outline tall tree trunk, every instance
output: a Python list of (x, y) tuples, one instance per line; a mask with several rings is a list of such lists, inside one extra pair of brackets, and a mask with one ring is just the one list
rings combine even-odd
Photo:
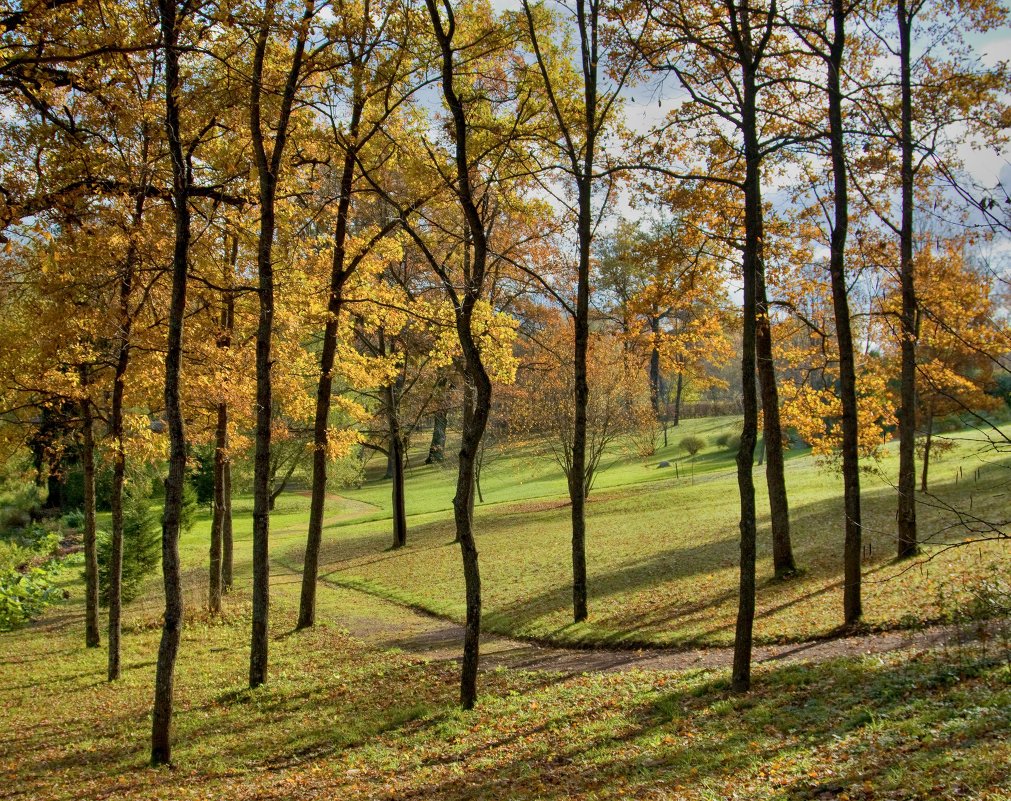
[[(474, 423), (474, 415), (475, 393), (473, 382), (467, 379), (466, 372), (466, 367), (464, 367), (464, 381), (462, 391), (463, 406), (461, 414), (461, 423), (463, 432), (473, 427)], [(470, 498), (470, 506), (469, 510), (471, 523), (473, 526), (474, 508), (474, 495), (472, 491)], [(455, 542), (460, 542), (458, 533)], [(476, 455), (475, 457), (475, 471), (476, 469)]]
[(660, 361), (660, 354), (656, 339), (659, 333), (659, 321), (655, 318), (650, 318), (650, 329), (653, 336), (653, 343), (650, 354), (649, 371), (650, 400), (654, 415), (660, 417), (661, 413), (662, 395)]
[[(384, 387), (386, 413), (389, 436), (389, 476), (392, 480), (392, 505), (393, 539), (392, 548), (397, 549), (407, 545), (407, 527), (405, 502), (403, 437), (400, 429), (399, 408), (399, 391), (403, 383), (402, 371), (395, 381)], [(387, 356), (385, 333), (380, 328), (379, 341), (381, 352)], [(394, 352), (391, 346), (390, 355)]]
[(787, 493), (785, 484), (784, 441), (780, 417), (778, 394), (775, 372), (768, 301), (763, 267), (756, 273), (757, 309), (756, 340), (756, 358), (762, 400), (764, 440), (766, 444), (766, 476), (770, 505), (774, 572), (777, 577), (789, 576), (796, 572), (796, 565), (792, 550)]
[(755, 445), (757, 437), (758, 407), (756, 379), (756, 347), (760, 285), (764, 271), (762, 248), (763, 228), (760, 185), (761, 177), (756, 111), (757, 96), (755, 66), (750, 53), (742, 62), (743, 95), (742, 112), (742, 127), (745, 149), (745, 240), (743, 262), (742, 382), (744, 417), (740, 448), (736, 457), (741, 510), (740, 523), (740, 555), (739, 604), (736, 624), (731, 688), (737, 693), (750, 690), (753, 631), (755, 608), (756, 534), (757, 529), (753, 467)]
[(223, 581), (222, 575), (223, 529), (225, 505), (224, 494), (224, 467), (227, 449), (227, 404), (218, 402), (215, 436), (214, 466), (213, 470), (214, 482), (213, 512), (212, 519), (209, 556), (208, 611), (213, 615), (220, 615), (222, 607)]
[[(93, 412), (90, 400), (84, 397), (81, 402), (82, 422), (82, 453), (84, 518), (85, 590), (86, 609), (85, 630), (86, 647), (92, 648), (100, 646), (100, 638), (98, 618), (99, 597), (96, 519), (94, 441), (94, 427)], [(81, 367), (82, 386), (86, 388), (88, 383), (87, 367)]]
[(222, 581), (223, 589), (226, 593), (233, 588), (233, 571), (234, 553), (232, 523), (231, 490), (231, 459), (226, 457), (223, 467), (223, 475), (222, 480), (224, 501), (222, 524)]
[(861, 583), (862, 529), (859, 468), (859, 441), (855, 357), (845, 265), (846, 242), (848, 233), (848, 180), (845, 156), (842, 79), (845, 38), (846, 3), (842, 0), (833, 0), (833, 36), (829, 45), (827, 82), (829, 110), (829, 127), (834, 189), (834, 220), (831, 236), (830, 273), (840, 366), (839, 390), (842, 408), (842, 465), (844, 489), (844, 620), (847, 626), (857, 623), (862, 615)]
[(343, 304), (343, 290), (346, 278), (343, 268), (348, 209), (350, 200), (351, 176), (345, 163), (334, 241), (334, 250), (327, 318), (324, 330), (319, 378), (317, 386), (313, 449), (311, 501), (297, 628), (303, 629), (315, 625), (316, 595), (327, 481), (327, 443), (340, 312)]
[[(260, 309), (256, 340), (256, 413), (253, 492), (254, 497), (252, 551), (252, 614), (249, 686), (254, 689), (264, 683), (267, 671), (269, 612), (269, 536), (271, 436), (272, 415), (271, 346), (273, 327), (274, 284), (273, 279), (272, 244), (274, 233), (274, 217), (273, 200), (276, 184), (274, 177), (264, 170), (260, 177), (261, 193), (261, 217), (257, 262), (259, 277), (258, 285)], [(262, 75), (262, 50), (258, 50), (260, 63), (259, 74)]]
[(921, 477), (920, 491), (924, 493), (928, 492), (928, 476), (932, 443), (932, 435), (934, 411), (932, 402), (927, 404), (927, 411), (925, 423), (925, 437), (923, 459), (923, 465)]
[(453, 189), (465, 218), (465, 250), (472, 248), (472, 259), (464, 271), (462, 294), (457, 291), (457, 285), (429, 253), (429, 258), (454, 306), (456, 328), (464, 360), (465, 378), (475, 388), (472, 413), (464, 425), (458, 467), (457, 488), (453, 503), (457, 537), (461, 547), (466, 597), (466, 619), (461, 677), (460, 703), (464, 709), (472, 709), (476, 702), (481, 618), (481, 587), (478, 556), (473, 529), (474, 464), (490, 415), (492, 386), (472, 330), (474, 310), (483, 293), (487, 271), (488, 249), (487, 234), (473, 189), (468, 151), (469, 128), (461, 99), (454, 89), (455, 65), (453, 40), (456, 28), (452, 5), (448, 0), (441, 2), (448, 21), (444, 24), (436, 0), (425, 0), (441, 56), (441, 81), (443, 93), (453, 121), (454, 156), (456, 179)]
[(901, 360), (900, 403), (898, 412), (899, 446), (898, 503), (897, 517), (898, 529), (898, 559), (916, 555), (918, 548), (915, 489), (916, 345), (918, 333), (913, 254), (914, 175), (913, 160), (911, 68), (911, 36), (914, 11), (910, 11), (905, 0), (897, 0), (897, 17), (899, 32), (901, 127), (900, 141), (901, 161), (900, 283), (901, 291)]
[[(120, 339), (115, 370), (110, 415), (110, 433), (113, 443), (113, 479), (111, 497), (111, 542), (109, 571), (108, 668), (108, 681), (117, 680), (120, 676), (123, 542), (123, 499), (125, 480), (126, 459), (124, 437), (124, 398), (126, 375), (129, 364), (132, 318), (129, 308), (129, 301), (133, 286), (133, 265), (136, 255), (132, 243), (129, 249), (119, 295)], [(138, 199), (134, 221), (138, 226), (143, 208), (143, 199)]]
[(438, 409), (433, 416), (433, 431), (428, 455), (424, 464), (429, 464), (443, 462), (445, 458), (446, 437), (448, 425), (448, 413), (446, 409)]
[[(230, 577), (226, 583), (224, 562), (225, 558), (224, 532), (227, 506), (226, 493), (226, 466), (228, 459), (228, 402), (220, 401), (217, 406), (214, 460), (214, 491), (209, 560), (209, 582), (208, 605), (211, 615), (221, 614), (223, 592), (230, 584)], [(234, 321), (234, 299), (230, 290), (226, 289), (223, 293), (219, 322), (220, 328), (216, 344), (219, 349), (227, 351), (231, 345), (231, 338)], [(224, 270), (225, 285), (230, 284), (234, 277), (238, 259), (239, 237), (234, 236), (228, 249), (228, 256)]]
[(174, 670), (183, 619), (183, 609), (178, 544), (185, 475), (186, 455), (185, 429), (180, 400), (180, 375), (190, 236), (188, 165), (183, 153), (178, 102), (180, 87), (177, 5), (175, 0), (158, 0), (162, 44), (165, 54), (165, 124), (173, 177), (173, 208), (175, 231), (172, 267), (172, 286), (168, 322), (169, 326), (165, 368), (165, 407), (170, 443), (169, 472), (165, 482), (165, 502), (162, 526), (162, 562), (165, 603), (162, 633), (158, 652), (152, 722), (151, 764), (171, 764), (171, 728), (173, 709)]
[[(589, 274), (592, 215), (589, 176), (579, 181), (579, 261), (577, 275), (577, 299), (574, 323), (574, 412), (571, 468), (568, 479), (572, 521), (573, 619), (577, 623), (588, 619), (588, 589), (587, 585), (585, 503), (587, 492), (586, 467), (587, 413), (589, 394), (587, 374), (587, 362), (589, 331)], [(588, 169), (593, 167), (591, 159)]]
[(680, 420), (683, 391), (683, 372), (679, 371), (677, 375), (677, 380), (676, 384), (674, 412), (672, 424), (675, 427), (679, 425)]
[(265, 683), (267, 672), (269, 619), (269, 549), (270, 471), (272, 413), (271, 352), (273, 329), (274, 291), (273, 255), (276, 194), (291, 113), (298, 85), (309, 20), (314, 12), (313, 4), (307, 3), (295, 42), (276, 124), (269, 126), (273, 141), (268, 155), (261, 111), (261, 101), (264, 93), (263, 78), (267, 47), (274, 21), (276, 0), (266, 0), (263, 19), (256, 39), (251, 76), (250, 107), (250, 133), (258, 180), (260, 219), (257, 253), (258, 287), (260, 309), (256, 340), (256, 437), (254, 461), (253, 564), (252, 617), (249, 686), (255, 688)]
[(470, 332), (472, 308), (458, 315), (458, 328), (461, 337), (469, 340), (464, 348), (467, 359), (468, 380), (474, 384), (474, 407), (468, 423), (463, 430), (456, 494), (454, 498), (454, 516), (464, 569), (466, 600), (466, 622), (461, 684), (461, 704), (464, 709), (471, 709), (476, 704), (481, 612), (481, 587), (478, 555), (473, 530), (473, 520), (476, 455), (490, 415), (491, 395), (491, 383), (480, 359), (479, 351)]
[(401, 548), (407, 544), (407, 529), (405, 499), (405, 484), (404, 467), (403, 444), (398, 430), (396, 438), (391, 438), (391, 455), (393, 462), (392, 491), (393, 548)]

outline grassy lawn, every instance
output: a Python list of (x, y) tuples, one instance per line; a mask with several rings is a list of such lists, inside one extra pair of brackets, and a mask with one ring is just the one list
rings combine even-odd
[[(677, 431), (670, 447), (646, 461), (616, 453), (597, 481), (588, 505), (589, 622), (570, 625), (569, 509), (560, 470), (550, 462), (523, 453), (488, 466), (484, 504), (477, 507), (476, 529), (481, 561), (486, 626), (495, 632), (566, 643), (655, 644), (725, 644), (732, 641), (737, 602), (738, 498), (732, 454), (712, 444), (715, 433), (735, 427), (735, 419), (689, 421)], [(966, 535), (946, 504), (986, 519), (1005, 519), (1009, 461), (981, 461), (978, 441), (963, 431), (956, 451), (933, 465), (931, 494), (920, 496), (919, 517), (925, 556), (913, 562), (895, 563), (895, 456), (889, 456), (863, 477), (865, 619), (870, 627), (892, 627), (942, 619), (952, 603), (962, 602), (981, 581), (995, 573), (1009, 574), (1007, 542), (947, 550)], [(463, 583), (451, 516), (455, 473), (446, 467), (413, 467), (408, 477), (409, 546), (400, 552), (389, 551), (389, 483), (377, 479), (343, 494), (352, 501), (374, 505), (362, 522), (340, 521), (326, 528), (322, 571), (331, 580), (457, 619), (463, 618)], [(773, 579), (763, 472), (757, 468), (760, 521), (757, 639), (762, 642), (791, 641), (829, 634), (841, 624), (843, 517), (840, 476), (804, 451), (793, 451), (787, 462), (794, 548), (803, 574), (786, 582)], [(281, 563), (295, 570), (301, 561), (301, 530), (295, 524), (275, 538)], [(694, 472), (673, 443), (689, 433), (705, 435), (710, 444), (695, 460)], [(288, 499), (278, 529), (304, 514), (305, 499)], [(680, 459), (679, 479), (658, 461)]]
[[(206, 597), (207, 515), (182, 541), (188, 617), (178, 662), (174, 770), (146, 769), (151, 700), (161, 604), (158, 578), (126, 609), (122, 681), (105, 683), (105, 651), (83, 649), (83, 599), (77, 570), (62, 574), (69, 596), (37, 624), (0, 636), (0, 704), (2, 797), (86, 801), (97, 799), (626, 799), (1011, 799), (1011, 666), (1005, 641), (941, 652), (843, 659), (815, 666), (766, 664), (756, 668), (754, 692), (742, 698), (729, 694), (727, 671), (640, 672), (569, 675), (499, 670), (483, 674), (478, 710), (458, 712), (456, 663), (428, 661), (353, 639), (342, 627), (358, 616), (380, 631), (403, 632), (403, 610), (378, 598), (385, 594), (458, 618), (462, 613), (462, 587), (449, 518), (454, 472), (442, 467), (415, 467), (409, 476), (410, 546), (389, 552), (388, 483), (370, 482), (327, 507), (325, 583), (320, 590), (317, 630), (293, 633), (308, 499), (297, 492), (282, 496), (273, 519), (272, 639), (268, 685), (248, 692), (249, 498), (236, 499), (236, 584), (223, 621), (210, 622), (200, 608)], [(524, 453), (491, 464), (477, 524), (485, 591), (486, 622), (496, 630), (564, 641), (681, 643), (729, 641), (735, 607), (737, 495), (729, 454), (710, 446), (696, 461), (694, 480), (655, 467), (672, 449), (649, 459), (618, 458), (600, 477), (590, 504), (591, 622), (578, 628), (568, 625), (568, 510), (555, 468)], [(798, 638), (831, 630), (838, 621), (841, 536), (838, 478), (800, 451), (788, 461), (796, 549), (805, 573), (790, 582), (771, 581), (767, 542), (762, 553), (758, 632), (760, 639)], [(939, 597), (970, 586), (1008, 553), (996, 547), (942, 551), (941, 538), (926, 547), (937, 558), (909, 569), (892, 563), (893, 494), (883, 477), (865, 480), (869, 553), (865, 585), (869, 621), (879, 625), (930, 619), (950, 604)], [(996, 516), (1004, 507), (1004, 467), (985, 465), (977, 480), (974, 444), (935, 467), (936, 496)], [(946, 515), (925, 505), (920, 509), (925, 533), (941, 531)], [(714, 431), (733, 421), (704, 421)]]
[[(230, 622), (211, 625), (192, 619), (185, 629), (178, 665), (175, 770), (146, 769), (157, 630), (152, 619), (129, 630), (124, 639), (124, 678), (112, 686), (104, 681), (104, 652), (83, 649), (81, 594), (58, 607), (40, 624), (0, 637), (0, 721), (8, 734), (0, 743), (3, 797), (79, 801), (99, 799), (477, 799), (979, 799), (1011, 799), (1011, 669), (1003, 659), (968, 649), (931, 656), (900, 655), (839, 661), (820, 665), (758, 668), (754, 693), (742, 698), (728, 694), (726, 671), (701, 671), (679, 674), (637, 672), (570, 676), (502, 671), (483, 674), (479, 709), (466, 714), (456, 710), (457, 675), (453, 663), (427, 664), (401, 653), (371, 650), (332, 625), (291, 635), (295, 596), (289, 584), (277, 587), (269, 683), (253, 693), (245, 689), (248, 651), (244, 592), (229, 597)], [(341, 590), (327, 590), (320, 595), (324, 618), (335, 619), (352, 600)]]

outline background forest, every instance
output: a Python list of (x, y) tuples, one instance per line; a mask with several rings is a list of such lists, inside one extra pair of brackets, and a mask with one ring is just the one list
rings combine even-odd
[[(999, 2), (568, 0), (553, 3), (414, 0), (211, 2), (28, 1), (0, 6), (0, 662), (5, 726), (39, 732), (0, 749), (0, 766), (36, 797), (98, 798), (125, 781), (129, 797), (392, 797), (406, 791), (437, 798), (659, 797), (1008, 798), (1009, 561), (1006, 493), (1011, 452), (1011, 197), (1008, 193), (1008, 8)], [(146, 762), (193, 770), (191, 784), (136, 768)], [(810, 647), (810, 665), (785, 664)]]

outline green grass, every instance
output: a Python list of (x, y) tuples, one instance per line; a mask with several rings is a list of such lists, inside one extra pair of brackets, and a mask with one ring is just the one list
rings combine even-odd
[[(456, 663), (427, 663), (408, 653), (385, 651), (349, 636), (343, 628), (364, 621), (381, 642), (409, 630), (411, 618), (378, 596), (393, 596), (454, 617), (462, 613), (459, 555), (448, 520), (454, 474), (448, 468), (416, 467), (409, 476), (410, 547), (389, 552), (388, 485), (373, 481), (327, 508), (327, 581), (320, 587), (317, 629), (293, 633), (299, 587), (298, 562), (309, 500), (295, 492), (282, 497), (272, 521), (272, 634), (268, 685), (247, 691), (250, 499), (236, 499), (236, 591), (227, 598), (224, 620), (212, 622), (199, 610), (206, 597), (207, 515), (181, 541), (188, 615), (177, 669), (174, 771), (145, 768), (161, 604), (158, 578), (126, 609), (122, 681), (105, 683), (105, 651), (83, 649), (83, 599), (77, 570), (61, 577), (71, 596), (36, 625), (0, 636), (0, 764), (5, 796), (59, 800), (148, 799), (517, 799), (973, 799), (1005, 801), (1011, 797), (1011, 675), (1005, 642), (928, 654), (843, 659), (821, 665), (759, 666), (749, 696), (730, 695), (727, 671), (611, 673), (573, 676), (500, 670), (481, 675), (478, 710), (458, 711)], [(565, 641), (726, 642), (732, 624), (736, 570), (736, 491), (729, 455), (711, 447), (697, 458), (694, 482), (655, 468), (663, 452), (646, 463), (626, 457), (602, 474), (590, 502), (591, 622), (578, 628), (568, 625), (567, 510), (555, 468), (522, 453), (489, 466), (486, 499), (477, 517), (487, 621), (493, 629)], [(838, 621), (841, 532), (837, 479), (800, 452), (788, 460), (795, 542), (805, 574), (788, 582), (772, 582), (767, 548), (762, 551), (758, 633), (765, 640), (828, 632)], [(883, 479), (867, 480), (867, 527), (874, 551), (866, 566), (868, 619), (880, 625), (931, 618), (957, 602), (936, 597), (971, 586), (1006, 549), (949, 550), (908, 571), (891, 563), (893, 494)], [(938, 496), (963, 503), (971, 492), (974, 512), (994, 516), (1003, 510), (1003, 470), (987, 466), (976, 481), (969, 443), (959, 455), (935, 466)], [(923, 530), (939, 529), (945, 515), (923, 507)], [(705, 421), (714, 432), (732, 421)]]
[[(710, 444), (696, 459), (694, 478), (683, 457), (678, 479), (656, 463), (679, 456), (673, 446), (646, 461), (615, 454), (612, 467), (600, 475), (587, 507), (590, 621), (579, 625), (570, 624), (570, 518), (564, 484), (557, 466), (522, 453), (489, 466), (485, 502), (477, 508), (475, 526), (480, 554), (486, 628), (499, 633), (564, 643), (645, 645), (724, 644), (732, 641), (737, 606), (738, 510), (736, 474), (731, 453), (711, 444), (716, 434), (737, 424), (732, 418), (691, 422), (674, 435), (672, 444), (688, 433), (705, 435)], [(987, 519), (1005, 519), (1009, 461), (980, 462), (979, 443), (964, 432), (956, 452), (933, 464), (931, 494), (918, 496), (923, 557), (912, 562), (895, 563), (895, 457), (886, 458), (874, 473), (863, 475), (864, 569), (865, 620), (870, 627), (891, 627), (941, 620), (994, 570), (1008, 573), (1007, 541), (947, 550), (967, 535), (945, 503)], [(390, 553), (389, 484), (375, 480), (345, 496), (375, 505), (377, 511), (358, 523), (343, 522), (326, 528), (322, 573), (332, 580), (462, 621), (465, 597), (450, 508), (455, 473), (445, 468), (414, 468), (408, 478), (409, 546)], [(794, 548), (803, 574), (787, 581), (774, 580), (763, 474), (755, 469), (759, 493), (758, 642), (794, 641), (831, 634), (841, 624), (843, 517), (840, 476), (802, 450), (790, 452), (787, 468)], [(293, 570), (301, 563), (300, 538), (280, 559)]]
[[(714, 799), (976, 799), (988, 801), (1011, 798), (1011, 668), (979, 650), (842, 660), (818, 666), (762, 667), (756, 671), (755, 691), (746, 697), (729, 695), (727, 672), (597, 674), (573, 676), (497, 671), (481, 678), (482, 701), (472, 714), (456, 710), (457, 675), (454, 663), (426, 664), (404, 654), (371, 650), (331, 625), (292, 635), (294, 594), (284, 584), (276, 590), (269, 684), (253, 692), (245, 689), (248, 652), (244, 593), (230, 597), (228, 623), (190, 622), (185, 629), (177, 668), (174, 770), (146, 768), (150, 700), (158, 632), (153, 626), (130, 629), (124, 639), (124, 677), (114, 685), (104, 682), (104, 652), (82, 648), (81, 598), (72, 599), (40, 625), (0, 637), (0, 768), (7, 796), (82, 801), (103, 798), (158, 799), (396, 799), (614, 799), (641, 798)], [(322, 614), (333, 620), (351, 599), (346, 592), (327, 590), (321, 594)]]

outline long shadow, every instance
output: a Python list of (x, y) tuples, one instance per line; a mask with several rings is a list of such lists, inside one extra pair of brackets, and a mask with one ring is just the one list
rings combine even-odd
[[(768, 619), (789, 609), (834, 592), (841, 592), (843, 519), (842, 498), (831, 496), (793, 507), (792, 517), (795, 551), (805, 575), (790, 582), (761, 581), (758, 620)], [(736, 567), (738, 553), (736, 531), (729, 531), (726, 538), (692, 545), (669, 548), (597, 573), (592, 572), (592, 553), (590, 582), (591, 604), (620, 594), (649, 592), (658, 597), (657, 590), (700, 574)], [(733, 602), (737, 589), (713, 587), (698, 597), (655, 601), (644, 611), (607, 611), (595, 622), (633, 646), (649, 640), (657, 631), (693, 628), (692, 640), (729, 635), (729, 624), (698, 629), (706, 614)], [(570, 589), (565, 583), (504, 603), (487, 602), (485, 623), (488, 630), (510, 635), (540, 619), (561, 613), (570, 606)], [(870, 488), (865, 480), (864, 505), (866, 523), (864, 537), (871, 554), (864, 560), (867, 577), (891, 564), (894, 542), (891, 526), (882, 523), (891, 519), (895, 492), (885, 484)], [(324, 542), (322, 575), (360, 567), (372, 567), (404, 556), (404, 551), (390, 551), (385, 530)], [(561, 499), (533, 504), (527, 501), (501, 505), (478, 519), (482, 537), (508, 536), (516, 517), (524, 515), (529, 526), (531, 513), (553, 525), (566, 504)], [(446, 549), (451, 531), (450, 521), (438, 520), (413, 527), (407, 552)], [(767, 530), (763, 524), (759, 546), (760, 572), (769, 573), (771, 550)], [(943, 512), (926, 508), (920, 517), (923, 531), (939, 526)], [(628, 493), (612, 488), (597, 493), (596, 500), (636, 496), (649, 490), (638, 487)], [(941, 498), (962, 490), (952, 481), (935, 480), (932, 493)], [(838, 531), (837, 546), (824, 532)], [(680, 520), (679, 528), (690, 528), (691, 520)], [(486, 580), (490, 598), (495, 596), (494, 586)], [(947, 538), (958, 539), (961, 533), (952, 531)], [(977, 485), (981, 493), (986, 489), (985, 481)], [(990, 468), (999, 479), (1005, 476)], [(591, 524), (594, 503), (590, 502)], [(298, 557), (297, 549), (287, 555)]]
[[(462, 749), (439, 762), (474, 762), (495, 767), (440, 778), (398, 793), (398, 797), (465, 801), (476, 798), (538, 799), (593, 796), (603, 798), (677, 797), (676, 785), (713, 786), (755, 775), (759, 767), (781, 764), (796, 766), (776, 797), (796, 799), (836, 798), (849, 787), (864, 797), (863, 788), (890, 784), (898, 767), (915, 772), (921, 768), (910, 764), (910, 751), (918, 751), (925, 771), (936, 769), (937, 763), (973, 743), (965, 737), (976, 732), (971, 718), (959, 718), (956, 707), (946, 719), (938, 720), (936, 710), (919, 708), (925, 694), (935, 690), (958, 692), (960, 681), (945, 665), (907, 663), (899, 665), (824, 666), (816, 671), (798, 665), (763, 669), (756, 680), (768, 691), (748, 697), (729, 696), (725, 677), (639, 703), (610, 726), (592, 725), (602, 709), (584, 708), (518, 729), (513, 733), (475, 747)], [(832, 774), (802, 768), (802, 755), (833, 754), (841, 739), (886, 718), (898, 728), (923, 713), (940, 734), (927, 745), (896, 737), (893, 748), (875, 748), (873, 757), (828, 764)], [(696, 730), (693, 737), (678, 736), (680, 720), (691, 721)], [(988, 735), (997, 743), (1011, 733), (1005, 727)], [(657, 734), (670, 730), (670, 745), (659, 745)], [(969, 798), (985, 787), (966, 786), (962, 794)], [(583, 727), (600, 733), (580, 737)]]
[[(790, 581), (763, 580), (760, 585), (758, 619), (764, 619), (832, 592), (839, 592), (841, 611), (843, 522), (842, 498), (832, 496), (794, 507), (790, 516), (796, 555), (805, 572), (801, 578)], [(684, 547), (671, 548), (602, 573), (589, 574), (590, 604), (618, 593), (642, 592), (697, 575), (737, 565), (737, 537)], [(736, 587), (693, 599), (665, 604), (646, 614), (618, 612), (597, 621), (606, 628), (620, 630), (630, 645), (637, 645), (636, 633), (655, 631), (662, 625), (674, 629), (736, 598)], [(537, 620), (568, 608), (572, 598), (569, 586), (548, 588), (541, 592), (488, 610), (485, 617), (489, 629), (502, 633), (520, 630)], [(871, 524), (865, 529), (864, 540), (869, 553), (864, 560), (865, 579), (894, 565), (894, 533)], [(894, 493), (889, 486), (880, 486), (863, 492), (865, 521), (893, 517)], [(943, 509), (925, 508), (920, 512), (923, 538), (949, 524), (952, 514)], [(771, 574), (771, 543), (764, 525), (760, 534), (758, 558), (766, 573)], [(956, 481), (935, 481), (931, 496), (943, 498), (957, 494)], [(703, 630), (694, 640), (730, 631), (728, 624)], [(947, 530), (943, 542), (961, 541), (965, 530)], [(833, 548), (824, 531), (838, 530), (838, 546)], [(996, 480), (1006, 480), (996, 464), (991, 470)], [(1005, 459), (1003, 467), (1011, 466), (1011, 459)], [(931, 541), (935, 544), (942, 540), (935, 536)]]

